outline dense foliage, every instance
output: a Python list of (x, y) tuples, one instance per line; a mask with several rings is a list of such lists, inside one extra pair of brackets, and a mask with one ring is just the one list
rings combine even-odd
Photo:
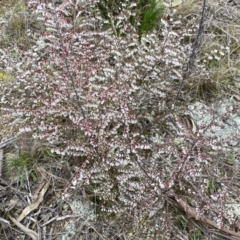
[[(5, 77), (1, 84), (1, 113), (18, 121), (19, 134), (27, 133), (48, 143), (51, 151), (67, 160), (69, 156), (78, 160), (80, 166), (63, 193), (63, 199), (67, 199), (75, 188), (85, 189), (89, 195), (93, 194), (99, 205), (99, 211), (109, 217), (120, 216), (131, 223), (125, 228), (126, 234), (138, 234), (144, 239), (183, 239), (181, 233), (181, 224), (176, 223), (179, 215), (187, 215), (191, 218), (227, 233), (237, 236), (238, 225), (237, 220), (226, 207), (226, 202), (237, 199), (238, 191), (231, 167), (227, 165), (223, 167), (223, 163), (229, 161), (229, 154), (238, 155), (237, 147), (229, 149), (234, 141), (238, 140), (237, 136), (218, 136), (216, 132), (225, 127), (225, 123), (240, 111), (234, 103), (224, 106), (220, 115), (212, 105), (202, 105), (198, 110), (202, 118), (196, 123), (189, 103), (195, 100), (192, 95), (193, 78), (202, 78), (206, 86), (206, 92), (201, 88), (199, 96), (205, 96), (218, 90), (208, 78), (211, 74), (209, 64), (211, 58), (202, 51), (197, 56), (194, 48), (199, 47), (200, 40), (194, 45), (200, 21), (205, 15), (196, 14), (190, 19), (181, 15), (173, 8), (165, 8), (154, 1), (73, 1), (69, 0), (53, 3), (51, 1), (29, 0), (26, 7), (34, 17), (32, 25), (41, 27), (24, 29), (29, 39), (28, 47), (16, 44), (14, 51), (17, 55), (9, 54), (7, 46), (1, 49), (1, 58), (14, 78)], [(217, 57), (224, 56), (228, 50), (224, 47), (211, 54)], [(189, 83), (182, 86), (182, 81), (190, 78)], [(186, 70), (192, 73), (186, 75)], [(188, 99), (189, 104), (184, 104)]]

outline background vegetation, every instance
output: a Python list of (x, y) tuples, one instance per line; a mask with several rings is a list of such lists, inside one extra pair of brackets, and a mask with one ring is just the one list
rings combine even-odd
[(0, 99), (1, 113), (0, 132), (2, 140), (0, 144), (0, 239), (20, 238), (27, 239), (240, 239), (239, 226), (239, 132), (240, 128), (239, 103), (240, 6), (236, 1), (183, 1), (165, 2), (150, 0), (117, 1), (111, 0), (87, 1), (69, 0), (61, 1), (19, 0), (3, 1), (1, 2), (0, 77), (1, 94)]

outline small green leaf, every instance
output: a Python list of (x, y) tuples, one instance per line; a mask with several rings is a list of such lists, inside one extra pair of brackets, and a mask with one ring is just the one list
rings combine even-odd
[(207, 187), (208, 191), (209, 194), (213, 194), (215, 190), (215, 184), (213, 180), (209, 180), (208, 185)]

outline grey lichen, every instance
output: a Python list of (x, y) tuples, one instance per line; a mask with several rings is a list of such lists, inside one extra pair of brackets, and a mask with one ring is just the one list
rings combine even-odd
[[(96, 219), (96, 215), (93, 206), (92, 206), (87, 202), (81, 199), (76, 199), (69, 203), (69, 205), (73, 214), (80, 217), (71, 220), (68, 225), (67, 225), (63, 231), (62, 235), (57, 238), (57, 240), (69, 240), (76, 239), (76, 234), (80, 234), (81, 230), (87, 223)], [(77, 235), (78, 239), (82, 239), (80, 238), (82, 237)]]

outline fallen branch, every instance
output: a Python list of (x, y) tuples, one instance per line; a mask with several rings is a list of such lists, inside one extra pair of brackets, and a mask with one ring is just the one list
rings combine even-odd
[(24, 209), (20, 215), (17, 219), (17, 221), (21, 222), (29, 213), (33, 211), (37, 208), (38, 208), (38, 207), (43, 200), (45, 194), (48, 189), (50, 183), (50, 179), (43, 187), (38, 196), (38, 199)]
[(194, 208), (188, 205), (184, 200), (180, 199), (178, 199), (177, 202), (181, 207), (182, 209), (186, 214), (188, 218), (192, 218), (203, 223), (205, 223), (212, 227), (216, 229), (219, 229), (220, 231), (230, 235), (238, 238), (239, 240), (240, 238), (240, 233), (238, 233), (227, 228), (223, 226), (220, 230), (218, 226), (214, 221), (213, 221), (204, 216), (199, 216)]
[(28, 235), (31, 239), (35, 240), (39, 240), (38, 235), (36, 232), (26, 227), (17, 220), (14, 218), (10, 216), (9, 217), (14, 224), (21, 230)]

